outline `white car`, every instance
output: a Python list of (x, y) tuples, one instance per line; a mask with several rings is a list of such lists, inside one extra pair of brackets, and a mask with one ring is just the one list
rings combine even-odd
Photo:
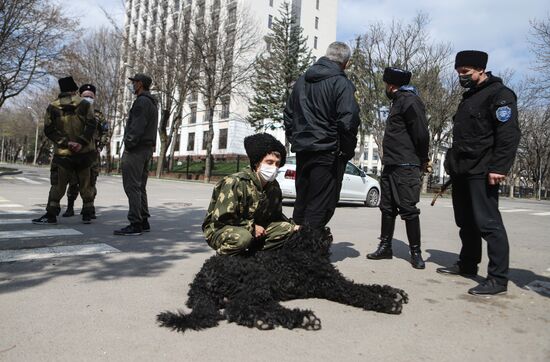
[[(350, 162), (347, 162), (340, 195), (340, 202), (362, 202), (365, 206), (374, 207), (378, 205), (380, 197), (380, 186), (378, 181), (368, 175)], [(295, 180), (296, 174), (296, 161), (295, 157), (288, 157), (284, 166), (279, 169), (277, 179), (282, 191), (283, 198), (292, 199), (296, 198)]]

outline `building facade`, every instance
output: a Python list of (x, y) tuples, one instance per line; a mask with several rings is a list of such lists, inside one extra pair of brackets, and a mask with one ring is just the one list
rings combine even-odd
[[(153, 51), (156, 44), (164, 39), (162, 35), (176, 29), (186, 16), (221, 8), (230, 15), (239, 7), (246, 8), (257, 24), (258, 33), (262, 38), (271, 31), (272, 24), (285, 0), (126, 0), (125, 39), (121, 69), (126, 79), (136, 72), (138, 59), (130, 49), (149, 49)], [(338, 0), (286, 0), (291, 6), (314, 57), (318, 58), (323, 56), (329, 44), (336, 40), (336, 28)], [(214, 116), (214, 133), (212, 153), (216, 157), (244, 155), (243, 138), (255, 132), (246, 120), (248, 113), (248, 101), (242, 97), (233, 96), (225, 100), (217, 107)], [(174, 147), (174, 158), (190, 156), (199, 157), (206, 155), (206, 137), (208, 129), (202, 98), (196, 91), (188, 97), (182, 112), (182, 124), (175, 135), (171, 147)], [(121, 153), (124, 120), (114, 129), (112, 148), (117, 156)], [(125, 89), (120, 114), (126, 114), (134, 98), (130, 91)], [(284, 143), (284, 131), (275, 129), (274, 135)], [(259, 54), (265, 50), (265, 42), (260, 42), (255, 53)]]

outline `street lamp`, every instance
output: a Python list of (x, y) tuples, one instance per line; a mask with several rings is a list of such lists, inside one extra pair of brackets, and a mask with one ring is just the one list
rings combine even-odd
[(36, 123), (35, 142), (34, 154), (33, 165), (36, 165), (37, 159), (38, 143), (39, 123), (38, 119), (34, 116), (34, 110), (29, 106), (25, 107), (28, 108), (31, 112), (31, 117), (32, 115)]

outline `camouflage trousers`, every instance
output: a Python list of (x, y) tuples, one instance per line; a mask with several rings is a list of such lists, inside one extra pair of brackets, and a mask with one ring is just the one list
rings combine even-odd
[(206, 242), (221, 255), (232, 255), (240, 253), (254, 246), (257, 241), (259, 249), (266, 250), (280, 247), (293, 232), (295, 225), (291, 222), (274, 222), (269, 224), (266, 229), (266, 236), (261, 240), (256, 240), (250, 232), (246, 228), (231, 226), (226, 226), (215, 232)]
[(58, 215), (60, 211), (60, 202), (66, 191), (67, 185), (74, 176), (75, 174), (78, 180), (79, 189), (83, 202), (82, 214), (91, 214), (93, 210), (94, 192), (90, 182), (90, 167), (82, 168), (67, 167), (67, 163), (63, 164), (63, 165), (54, 161), (51, 165), (50, 176), (51, 182), (51, 186), (48, 198), (48, 203), (46, 209), (47, 213), (53, 215)]
[[(93, 190), (93, 195), (94, 201), (97, 194), (97, 190), (96, 186), (98, 175), (99, 175), (100, 157), (99, 152), (96, 158), (92, 164), (90, 170), (90, 183)], [(69, 186), (67, 192), (67, 196), (68, 200), (76, 200), (79, 194), (79, 187), (78, 176), (75, 171), (69, 181)]]

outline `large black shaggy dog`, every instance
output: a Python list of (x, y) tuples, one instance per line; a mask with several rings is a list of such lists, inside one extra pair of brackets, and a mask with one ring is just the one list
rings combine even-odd
[(282, 248), (270, 251), (252, 252), (248, 255), (230, 257), (226, 256), (214, 256), (207, 260), (191, 284), (186, 305), (193, 310), (189, 314), (182, 312), (175, 313), (167, 312), (160, 313), (157, 318), (160, 325), (184, 332), (189, 329), (198, 330), (216, 326), (220, 320), (225, 320), (246, 326), (265, 330), (280, 326), (290, 329), (297, 328), (316, 330), (321, 328), (320, 321), (311, 310), (289, 309), (284, 307), (278, 302), (295, 299), (320, 298), (369, 310), (393, 314), (401, 313), (403, 303), (408, 303), (408, 296), (404, 291), (387, 286), (357, 284), (347, 279), (331, 264), (329, 259), (332, 237), (324, 233), (303, 229), (289, 238)]

